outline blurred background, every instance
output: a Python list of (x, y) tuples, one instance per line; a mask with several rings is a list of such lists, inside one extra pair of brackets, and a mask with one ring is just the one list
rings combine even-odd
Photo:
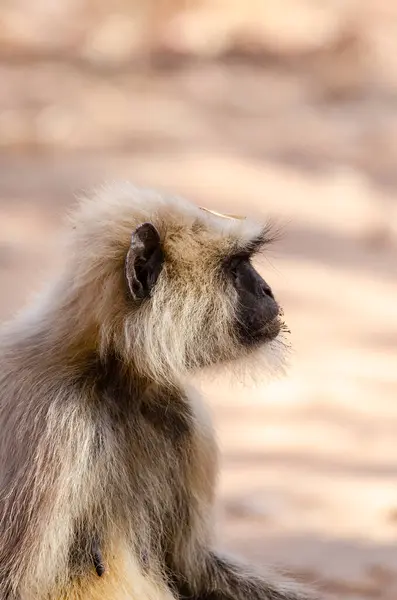
[(218, 428), (222, 457), (218, 526), (222, 545), (256, 562), (278, 564), (303, 580), (318, 581), (331, 599), (397, 599), (397, 4), (391, 0), (45, 0), (0, 0), (0, 319), (9, 318), (56, 267), (61, 258), (57, 243), (62, 220), (76, 193), (106, 180), (121, 178), (175, 192), (205, 206), (243, 214), (250, 209), (285, 223), (284, 236), (259, 267), (285, 307), (294, 349), (288, 377), (251, 389), (232, 389), (228, 381), (209, 385), (205, 391)]

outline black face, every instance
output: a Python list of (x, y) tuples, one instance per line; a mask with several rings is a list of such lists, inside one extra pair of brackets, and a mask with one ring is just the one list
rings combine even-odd
[(253, 267), (248, 256), (241, 255), (229, 259), (227, 269), (234, 282), (235, 287), (238, 293), (237, 325), (239, 338), (244, 345), (253, 345), (274, 339), (280, 331), (280, 322), (278, 318), (280, 310), (270, 287)]

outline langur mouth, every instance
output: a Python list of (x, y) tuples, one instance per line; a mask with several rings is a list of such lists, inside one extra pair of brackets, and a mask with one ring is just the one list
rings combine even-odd
[(263, 341), (270, 341), (276, 338), (284, 327), (284, 324), (278, 315), (273, 320), (266, 324), (266, 326), (259, 332), (259, 336), (261, 337)]
[(287, 331), (285, 324), (282, 319), (278, 316), (277, 316), (269, 322), (267, 322), (263, 327), (253, 330), (248, 331), (243, 329), (241, 332), (241, 338), (244, 345), (249, 346), (257, 346), (265, 344), (270, 342), (275, 339), (279, 335), (281, 331)]
[(258, 342), (266, 343), (271, 341), (275, 339), (280, 335), (287, 334), (291, 333), (288, 327), (282, 317), (282, 313), (268, 323), (267, 323), (265, 327), (258, 332), (257, 337)]

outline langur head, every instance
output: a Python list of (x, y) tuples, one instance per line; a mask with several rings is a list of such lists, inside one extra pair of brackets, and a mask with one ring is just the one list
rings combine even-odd
[(141, 375), (157, 381), (171, 382), (191, 371), (222, 364), (234, 364), (237, 360), (279, 353), (285, 329), (281, 316), (281, 310), (270, 287), (253, 265), (254, 257), (265, 250), (272, 238), (268, 227), (245, 218), (222, 214), (202, 208), (181, 199), (124, 184), (105, 188), (82, 202), (73, 219), (74, 224), (69, 253), (69, 281), (68, 292), (74, 299), (76, 314), (83, 314), (85, 323), (95, 335), (99, 353), (103, 356), (113, 351), (127, 364), (131, 363)]

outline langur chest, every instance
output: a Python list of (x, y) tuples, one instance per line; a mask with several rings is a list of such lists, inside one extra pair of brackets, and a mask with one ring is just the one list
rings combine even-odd
[(211, 495), (215, 482), (217, 467), (217, 450), (213, 431), (207, 415), (188, 404), (180, 405), (162, 403), (158, 405), (150, 405), (142, 407), (141, 411), (142, 425), (141, 448), (145, 459), (142, 466), (141, 476), (152, 477), (153, 481), (157, 481), (163, 497), (168, 493), (180, 502), (182, 491), (191, 496), (206, 497)]
[[(205, 411), (197, 409), (193, 403), (173, 400), (142, 404), (140, 411), (136, 437), (133, 450), (130, 457), (135, 489), (139, 499), (145, 506), (152, 519), (167, 519), (171, 525), (180, 526), (180, 519), (185, 518), (188, 522), (191, 514), (200, 514), (212, 504), (217, 470), (217, 452), (215, 440), (209, 418)], [(160, 525), (163, 530), (164, 521)]]
[(171, 397), (151, 398), (140, 403), (138, 411), (136, 402), (128, 419), (123, 416), (112, 428), (112, 439), (117, 453), (112, 463), (117, 464), (117, 456), (123, 457), (123, 464), (110, 472), (108, 491), (113, 503), (112, 511), (118, 521), (126, 524), (127, 535), (143, 555), (151, 555), (161, 549), (164, 554), (171, 551), (168, 545), (177, 539), (195, 536), (197, 531), (204, 532), (206, 522), (212, 507), (217, 469), (217, 454), (215, 441), (210, 421), (204, 410), (198, 410), (193, 402)]

